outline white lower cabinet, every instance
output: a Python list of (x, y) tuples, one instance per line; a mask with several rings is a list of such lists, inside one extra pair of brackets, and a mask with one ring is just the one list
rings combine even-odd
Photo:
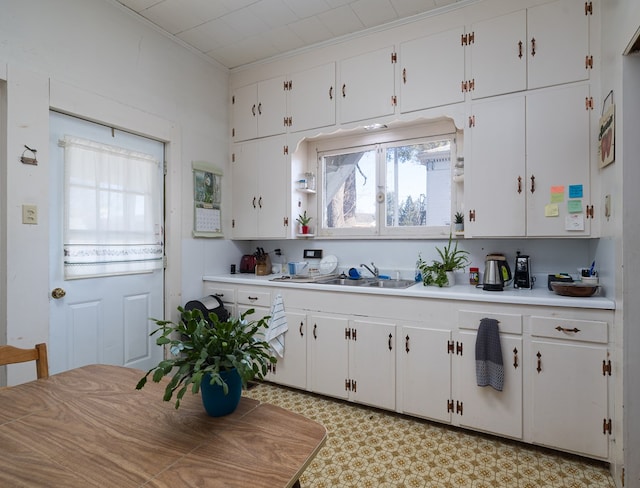
[(532, 316), (531, 321), (531, 357), (528, 363), (528, 373), (532, 378), (531, 416), (532, 442), (593, 457), (607, 458), (612, 419), (608, 415), (608, 384), (611, 368), (607, 346), (607, 322), (540, 317)]
[[(271, 301), (280, 291), (285, 299), (288, 329), (285, 335), (285, 354), (268, 373), (266, 380), (316, 393), (565, 451), (607, 461), (613, 420), (609, 416), (608, 391), (612, 364), (609, 325), (613, 320), (613, 311), (546, 306), (488, 303), (375, 295), (353, 295), (286, 288), (276, 291), (268, 285), (247, 286), (208, 282), (204, 288), (205, 294), (214, 294), (241, 313), (252, 307), (257, 311), (249, 319), (257, 319), (270, 313)], [(489, 386), (477, 386), (475, 349), (480, 322), (484, 317), (498, 320), (504, 375), (503, 390), (498, 391)]]
[[(459, 315), (459, 330), (456, 343), (456, 355), (454, 361), (456, 388), (455, 409), (456, 417), (455, 424), (503, 436), (519, 439), (523, 438), (523, 393), (522, 352), (523, 348), (522, 327), (522, 316), (517, 314), (500, 314), (460, 310)], [(475, 351), (478, 327), (481, 319), (486, 317), (498, 320), (504, 375), (503, 390), (499, 391), (490, 386), (478, 386), (476, 371), (476, 356)]]
[(288, 330), (284, 335), (284, 355), (280, 358), (276, 353), (277, 363), (271, 366), (267, 379), (270, 381), (288, 386), (302, 389), (306, 389), (306, 377), (307, 373), (306, 360), (306, 343), (307, 339), (306, 328), (306, 314), (297, 312), (286, 312), (287, 326)]
[(317, 314), (309, 317), (310, 336), (308, 342), (310, 356), (311, 382), (309, 389), (314, 392), (388, 409), (395, 409), (395, 359), (396, 355), (395, 332), (395, 324), (374, 319), (354, 318), (347, 316)]
[(399, 378), (402, 390), (402, 412), (412, 415), (444, 422), (450, 422), (452, 414), (448, 407), (451, 397), (451, 355), (448, 348), (452, 335), (452, 331), (424, 327), (420, 324), (402, 326), (399, 340), (400, 370)]

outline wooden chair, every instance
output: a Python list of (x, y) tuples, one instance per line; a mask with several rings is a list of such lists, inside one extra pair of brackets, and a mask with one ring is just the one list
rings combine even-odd
[(19, 348), (9, 345), (4, 345), (0, 346), (0, 366), (10, 364), (26, 362), (36, 360), (36, 366), (37, 378), (47, 378), (49, 375), (47, 348), (45, 343), (35, 344), (35, 347), (31, 349), (25, 349)]

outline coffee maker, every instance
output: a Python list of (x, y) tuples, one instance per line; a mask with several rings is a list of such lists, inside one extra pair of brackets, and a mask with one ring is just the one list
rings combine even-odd
[(514, 288), (531, 289), (533, 286), (533, 281), (531, 276), (530, 259), (529, 255), (522, 255), (518, 251), (515, 263), (514, 282)]

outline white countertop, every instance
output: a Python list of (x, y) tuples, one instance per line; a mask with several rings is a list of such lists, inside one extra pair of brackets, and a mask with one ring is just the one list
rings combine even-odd
[(290, 287), (301, 289), (379, 295), (458, 300), (529, 305), (545, 305), (550, 306), (615, 310), (615, 301), (609, 298), (596, 295), (584, 298), (560, 296), (547, 289), (546, 284), (540, 284), (531, 289), (516, 289), (507, 286), (503, 291), (485, 291), (468, 284), (460, 284), (450, 287), (424, 286), (421, 282), (406, 289), (392, 289), (309, 283), (303, 283), (292, 281), (270, 281), (282, 275), (256, 276), (252, 274), (203, 275), (203, 281), (211, 281), (228, 283), (238, 285), (254, 285), (269, 286), (281, 288)]

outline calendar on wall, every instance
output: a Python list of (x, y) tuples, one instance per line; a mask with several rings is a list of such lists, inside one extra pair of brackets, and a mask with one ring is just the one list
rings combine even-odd
[(223, 237), (222, 226), (221, 201), (222, 183), (222, 171), (218, 170), (208, 163), (200, 161), (192, 161), (192, 167), (194, 178), (194, 220), (193, 233), (194, 237)]

